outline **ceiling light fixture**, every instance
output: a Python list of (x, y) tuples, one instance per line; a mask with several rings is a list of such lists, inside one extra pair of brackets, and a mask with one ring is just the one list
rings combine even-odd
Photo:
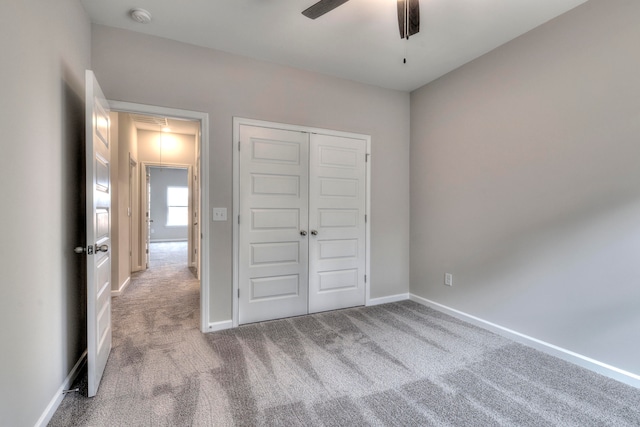
[(139, 23), (144, 24), (151, 22), (152, 17), (150, 12), (144, 9), (140, 8), (133, 8), (135, 9), (131, 9), (129, 13), (132, 19)]

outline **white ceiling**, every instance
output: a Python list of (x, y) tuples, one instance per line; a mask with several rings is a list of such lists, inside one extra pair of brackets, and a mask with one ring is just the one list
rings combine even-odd
[(197, 135), (200, 127), (200, 122), (173, 118), (161, 117), (138, 114), (131, 114), (134, 124), (137, 129), (161, 132), (166, 128), (166, 132), (190, 135)]
[[(400, 39), (397, 23), (396, 0), (352, 0), (316, 20), (307, 19), (300, 13), (317, 0), (81, 0), (92, 22), (158, 36), (298, 68), (310, 70), (391, 89), (411, 91), (433, 80), (586, 1), (581, 0), (420, 0), (421, 31), (407, 41)], [(151, 12), (153, 19), (150, 24), (139, 24), (128, 17), (128, 10), (139, 6)], [(407, 64), (402, 63), (406, 54)]]

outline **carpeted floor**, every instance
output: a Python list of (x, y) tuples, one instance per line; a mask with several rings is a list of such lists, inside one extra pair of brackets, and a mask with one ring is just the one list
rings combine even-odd
[(486, 331), (410, 301), (350, 309), (254, 324), (210, 334), (199, 333), (199, 284), (184, 263), (170, 249), (149, 271), (134, 275), (130, 288), (113, 302), (114, 344), (98, 394), (92, 400), (76, 394), (66, 396), (51, 422), (51, 426), (355, 426), (378, 425), (401, 426), (640, 426), (640, 391), (513, 342)]

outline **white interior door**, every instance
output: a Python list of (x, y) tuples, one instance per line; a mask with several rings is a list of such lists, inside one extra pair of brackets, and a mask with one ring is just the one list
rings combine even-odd
[(200, 206), (200, 188), (198, 180), (199, 178), (199, 167), (198, 169), (199, 159), (197, 159), (195, 168), (194, 169), (193, 178), (192, 207), (192, 234), (191, 239), (193, 248), (190, 254), (191, 261), (190, 265), (195, 268), (196, 276), (200, 280), (200, 265), (199, 261), (200, 247), (200, 225), (199, 227), (200, 220), (199, 216)]
[(145, 165), (144, 169), (145, 177), (145, 202), (144, 200), (145, 208), (145, 235), (144, 242), (145, 248), (144, 252), (145, 262), (145, 269), (148, 269), (150, 265), (150, 238), (152, 231), (152, 226), (153, 220), (151, 217), (151, 177), (149, 167)]
[(366, 140), (316, 134), (312, 134), (310, 142), (309, 239), (309, 312), (312, 313), (361, 305), (365, 305), (366, 227)]
[(87, 255), (87, 328), (88, 378), (88, 396), (92, 397), (96, 395), (107, 361), (111, 348), (111, 265), (110, 236), (111, 210), (109, 115), (109, 106), (92, 71), (86, 70), (86, 151), (87, 195), (86, 199), (87, 237), (87, 247), (83, 248)]
[(240, 172), (239, 277), (239, 324), (305, 314), (308, 310), (308, 162), (308, 133), (241, 125), (240, 130)]

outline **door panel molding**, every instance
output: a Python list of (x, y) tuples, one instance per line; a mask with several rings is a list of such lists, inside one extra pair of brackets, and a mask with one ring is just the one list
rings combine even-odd
[(111, 304), (110, 290), (111, 286), (111, 257), (112, 253), (111, 228), (111, 190), (109, 178), (110, 160), (110, 149), (109, 132), (110, 126), (109, 105), (92, 71), (86, 69), (85, 78), (86, 166), (86, 241), (84, 245), (84, 253), (87, 258), (87, 372), (88, 377), (87, 397), (96, 396), (112, 345)]

